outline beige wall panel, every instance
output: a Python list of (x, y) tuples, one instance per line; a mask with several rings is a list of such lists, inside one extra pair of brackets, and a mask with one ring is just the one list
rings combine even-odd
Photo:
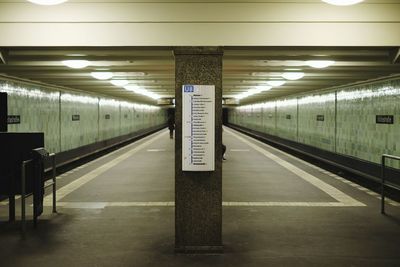
[(349, 22), (400, 22), (400, 3), (394, 4), (387, 4), (385, 0), (378, 4), (362, 4), (343, 8), (325, 4), (319, 1), (312, 3), (281, 3), (277, 1), (273, 3), (135, 3), (113, 2), (93, 3), (70, 1), (61, 5), (53, 6), (45, 6), (35, 5), (28, 2), (16, 3), (0, 3), (0, 22), (129, 22), (249, 22), (336, 22), (340, 21)]
[(0, 46), (187, 46), (198, 45), (217, 46), (221, 45), (263, 46), (400, 46), (400, 23), (0, 23)]

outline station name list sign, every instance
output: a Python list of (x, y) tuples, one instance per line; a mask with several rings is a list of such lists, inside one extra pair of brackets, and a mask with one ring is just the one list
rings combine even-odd
[(182, 127), (183, 131), (182, 138), (182, 162), (183, 160), (182, 169), (184, 171), (215, 171), (215, 85), (183, 85), (183, 114)]

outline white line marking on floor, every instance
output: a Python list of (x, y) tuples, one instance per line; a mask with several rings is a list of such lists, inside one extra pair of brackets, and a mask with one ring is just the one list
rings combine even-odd
[[(134, 154), (163, 136), (167, 134), (167, 132), (163, 132), (153, 137), (149, 140), (145, 142), (140, 144), (134, 148), (120, 155), (116, 158), (103, 165), (88, 173), (66, 185), (57, 191), (57, 201), (63, 198), (80, 187), (89, 182), (118, 164), (123, 161), (130, 157)], [(52, 199), (52, 194), (48, 194), (44, 199), (44, 203), (51, 203)]]
[[(293, 159), (306, 165), (310, 167), (318, 170), (342, 182), (352, 186), (354, 187), (359, 186), (359, 185), (347, 180), (336, 174), (330, 172), (310, 163), (303, 160), (295, 157), (285, 152), (268, 145), (258, 140), (255, 139), (253, 140), (263, 146), (265, 146), (273, 150), (283, 154), (288, 157)], [(376, 198), (380, 199), (380, 195), (370, 190), (366, 191), (362, 190), (360, 190), (374, 196), (379, 196)], [(389, 198), (388, 199), (394, 204), (388, 203), (391, 205), (396, 206), (400, 206), (400, 203), (396, 201)], [(241, 135), (245, 136), (247, 136), (241, 133), (240, 133)], [(224, 129), (226, 129), (225, 126)], [(226, 131), (229, 132), (229, 130)]]
[(147, 149), (147, 152), (162, 152), (166, 151), (166, 149)]
[(399, 207), (400, 205), (400, 203), (393, 201), (389, 201), (388, 203), (393, 206)]
[(366, 206), (365, 204), (345, 194), (339, 190), (332, 186), (326, 183), (314, 176), (310, 174), (288, 162), (269, 152), (261, 147), (252, 143), (240, 136), (234, 133), (227, 129), (226, 132), (234, 136), (238, 139), (270, 159), (274, 161), (280, 165), (293, 173), (304, 180), (318, 188), (335, 199), (341, 203), (346, 206)]
[(251, 150), (247, 149), (230, 149), (230, 151), (235, 152), (248, 152)]
[[(64, 208), (83, 209), (103, 209), (107, 207), (174, 207), (175, 203), (172, 201), (165, 202), (58, 202), (56, 206)], [(227, 202), (223, 202), (221, 206), (230, 207), (351, 207), (345, 203), (337, 202), (251, 202), (253, 201), (245, 202), (234, 202), (231, 201)], [(51, 203), (46, 203), (45, 206), (51, 206)]]
[(367, 194), (374, 196), (379, 196), (380, 198), (380, 195), (379, 194), (372, 191), (366, 191)]

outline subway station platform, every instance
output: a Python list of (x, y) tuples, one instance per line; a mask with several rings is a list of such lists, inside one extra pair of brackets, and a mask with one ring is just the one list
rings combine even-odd
[(223, 163), (223, 234), (224, 254), (191, 255), (174, 253), (174, 140), (169, 139), (168, 130), (163, 130), (63, 174), (58, 177), (58, 214), (51, 214), (51, 194), (45, 197), (45, 210), (35, 231), (30, 223), (26, 240), (21, 240), (18, 221), (14, 223), (7, 223), (7, 201), (0, 202), (0, 266), (202, 266), (400, 266), (400, 204), (392, 200), (387, 201), (387, 215), (380, 215), (380, 195), (331, 173), (226, 127), (223, 132), (223, 141), (227, 148), (226, 159)]

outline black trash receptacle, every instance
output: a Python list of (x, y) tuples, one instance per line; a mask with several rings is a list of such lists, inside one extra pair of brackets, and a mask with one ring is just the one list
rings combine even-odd
[(49, 152), (42, 148), (32, 149), (33, 167), (33, 184), (34, 218), (34, 224), (36, 227), (36, 221), (38, 216), (40, 216), (43, 212), (44, 185), (45, 181), (44, 170), (45, 162), (49, 156)]

